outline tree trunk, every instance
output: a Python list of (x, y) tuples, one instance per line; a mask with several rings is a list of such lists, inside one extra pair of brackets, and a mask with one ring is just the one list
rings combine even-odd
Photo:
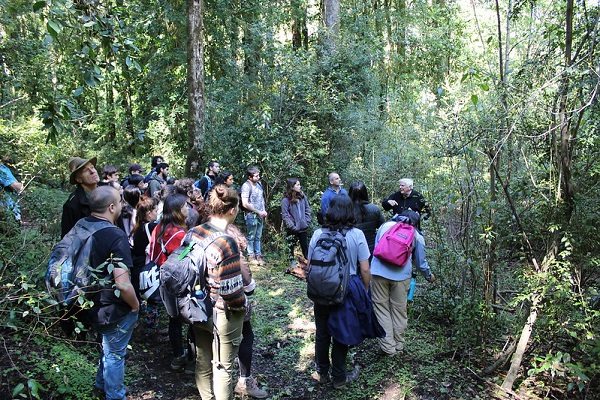
[(323, 19), (325, 30), (325, 37), (324, 44), (326, 49), (330, 52), (336, 51), (335, 50), (337, 42), (337, 38), (339, 33), (339, 24), (340, 2), (339, 0), (324, 0), (323, 7)]
[(188, 40), (187, 44), (188, 52), (188, 69), (187, 74), (189, 111), (188, 109), (188, 141), (189, 149), (186, 161), (185, 172), (188, 177), (192, 172), (192, 165), (204, 165), (205, 163), (200, 158), (203, 154), (205, 139), (205, 109), (204, 86), (204, 64), (203, 55), (204, 51), (203, 34), (203, 5), (202, 0), (187, 0), (187, 26)]

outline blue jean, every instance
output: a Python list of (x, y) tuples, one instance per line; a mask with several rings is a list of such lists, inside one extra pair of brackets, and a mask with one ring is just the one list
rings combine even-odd
[(245, 218), (247, 229), (247, 242), (248, 240), (247, 249), (249, 256), (256, 255), (262, 255), (260, 242), (262, 237), (262, 233), (264, 225), (264, 220), (255, 214), (251, 214)]
[[(349, 347), (335, 340), (328, 331), (327, 324), (329, 316), (333, 306), (314, 304), (314, 312), (316, 329), (315, 340), (315, 360), (319, 374), (324, 376), (328, 374), (331, 366), (332, 381), (336, 382), (341, 382), (346, 380), (346, 359)], [(329, 354), (331, 346), (331, 360)]]
[(95, 380), (95, 386), (105, 392), (107, 400), (121, 400), (126, 399), (126, 393), (124, 385), (124, 378), (125, 356), (128, 344), (131, 338), (134, 326), (138, 318), (138, 311), (127, 314), (120, 322), (97, 330), (102, 337), (102, 351)]

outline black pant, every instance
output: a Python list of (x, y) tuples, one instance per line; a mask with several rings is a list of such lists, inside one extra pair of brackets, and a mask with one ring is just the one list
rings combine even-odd
[[(319, 374), (323, 375), (327, 375), (331, 366), (332, 381), (337, 382), (343, 382), (346, 378), (346, 357), (348, 352), (349, 346), (340, 343), (331, 336), (327, 328), (327, 323), (331, 310), (331, 306), (314, 304), (314, 312), (316, 328), (315, 343), (315, 359)], [(331, 346), (331, 361), (328, 353)]]
[(251, 369), (253, 349), (254, 335), (251, 324), (250, 320), (243, 322), (242, 333), (243, 337), (239, 347), (238, 354), (238, 358), (240, 374), (241, 377), (251, 377)]
[(301, 250), (304, 258), (307, 258), (308, 250), (308, 236), (307, 231), (297, 232), (287, 231), (287, 237), (289, 245), (290, 255), (290, 259), (294, 259), (294, 249), (297, 242), (301, 243), (300, 244)]

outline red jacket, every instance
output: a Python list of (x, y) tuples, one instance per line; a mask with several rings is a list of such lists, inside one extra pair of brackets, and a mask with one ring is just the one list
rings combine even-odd
[[(185, 228), (178, 227), (169, 223), (161, 239), (156, 237), (162, 229), (162, 221), (153, 229), (150, 242), (150, 252), (149, 256), (151, 260), (156, 260), (158, 256), (158, 260), (156, 262), (159, 267), (164, 263), (172, 252), (180, 246), (186, 234)], [(164, 251), (162, 250), (164, 245)]]

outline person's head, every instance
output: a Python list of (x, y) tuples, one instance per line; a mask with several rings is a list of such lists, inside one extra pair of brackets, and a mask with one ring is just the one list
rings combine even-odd
[(196, 187), (194, 185), (194, 180), (191, 178), (178, 179), (174, 184), (175, 189), (175, 193), (180, 194), (187, 196), (190, 201), (195, 201), (197, 192), (195, 191)]
[(247, 175), (248, 179), (254, 183), (258, 182), (260, 179), (260, 171), (257, 167), (253, 166), (247, 168)]
[(185, 228), (186, 226), (186, 220), (188, 213), (187, 197), (185, 195), (177, 194), (168, 195), (164, 201), (162, 217), (161, 216), (162, 230), (159, 234), (159, 238), (163, 236), (165, 230), (168, 225), (174, 225), (178, 227)]
[(408, 219), (407, 223), (408, 223), (414, 227), (418, 227), (419, 225), (420, 216), (417, 212), (410, 210), (405, 210), (407, 211), (403, 211), (400, 215), (400, 217), (405, 217)]
[(355, 182), (353, 183), (352, 183), (349, 189), (349, 196), (353, 202), (369, 201), (368, 196), (367, 188), (363, 182)]
[(226, 187), (227, 186), (221, 184), (215, 186), (214, 190), (211, 191), (208, 201), (211, 211), (211, 216), (214, 216), (227, 219), (231, 223), (236, 217), (238, 209), (239, 197), (237, 193), (234, 189)]
[(138, 228), (145, 223), (156, 221), (158, 217), (157, 207), (158, 203), (157, 199), (152, 198), (148, 197), (142, 196), (136, 207), (136, 222), (135, 226), (133, 230), (134, 231)]
[(332, 199), (325, 214), (325, 220), (324, 227), (337, 230), (344, 228), (350, 228), (355, 224), (354, 210), (352, 202), (348, 196), (343, 194), (339, 194)]
[(338, 188), (342, 185), (342, 181), (341, 178), (338, 173), (334, 172), (331, 172), (328, 177), (329, 182), (331, 187)]
[(123, 198), (131, 207), (136, 208), (137, 205), (140, 200), (141, 196), (141, 192), (138, 186), (136, 185), (132, 185), (130, 184), (123, 189)]
[(218, 176), (218, 175), (220, 171), (220, 164), (216, 161), (212, 161), (208, 163), (207, 175)]
[(175, 189), (174, 185), (168, 185), (168, 184), (163, 187), (162, 187), (160, 191), (156, 192), (155, 197), (156, 195), (158, 200), (164, 202), (167, 197), (173, 194), (175, 194)]
[(119, 173), (116, 167), (112, 165), (107, 165), (102, 168), (101, 173), (102, 179), (105, 181), (112, 181), (117, 182), (119, 178)]
[(413, 188), (413, 180), (408, 178), (403, 178), (399, 180), (399, 191), (400, 191), (402, 195), (406, 196), (410, 193)]
[(142, 192), (146, 189), (147, 185), (148, 184), (144, 182), (144, 176), (140, 174), (141, 175), (139, 175), (133, 174), (135, 175), (131, 175), (128, 179), (129, 184), (132, 185), (137, 186)]
[(162, 163), (157, 164), (156, 167), (156, 171), (157, 175), (161, 175), (163, 179), (166, 179), (168, 177), (169, 171), (169, 164), (160, 162)]
[(158, 164), (163, 163), (164, 160), (162, 156), (158, 155), (154, 156), (153, 155), (151, 162), (151, 167), (154, 168), (158, 165)]
[(227, 187), (231, 187), (234, 183), (234, 179), (233, 175), (231, 171), (222, 171), (216, 179), (216, 184), (223, 184), (227, 186)]
[(136, 223), (140, 224), (150, 222), (156, 221), (157, 217), (158, 217), (157, 210), (158, 203), (157, 199), (144, 196), (142, 196), (136, 207), (137, 212), (136, 215)]
[(89, 160), (78, 157), (74, 157), (69, 160), (70, 179), (70, 183), (80, 185), (88, 191), (92, 191), (96, 186), (99, 181), (99, 177), (95, 168), (97, 160), (95, 156)]
[(285, 196), (289, 199), (295, 204), (298, 200), (298, 199), (303, 197), (303, 193), (301, 189), (301, 184), (298, 178), (288, 178), (286, 184), (286, 191)]
[(132, 163), (129, 167), (128, 171), (129, 171), (130, 176), (137, 175), (141, 175), (143, 171), (143, 167), (140, 164), (136, 163)]
[(95, 188), (90, 194), (89, 201), (89, 207), (92, 215), (99, 216), (105, 218), (114, 224), (117, 220), (121, 212), (122, 208), (121, 197), (118, 191), (109, 185), (106, 185)]

